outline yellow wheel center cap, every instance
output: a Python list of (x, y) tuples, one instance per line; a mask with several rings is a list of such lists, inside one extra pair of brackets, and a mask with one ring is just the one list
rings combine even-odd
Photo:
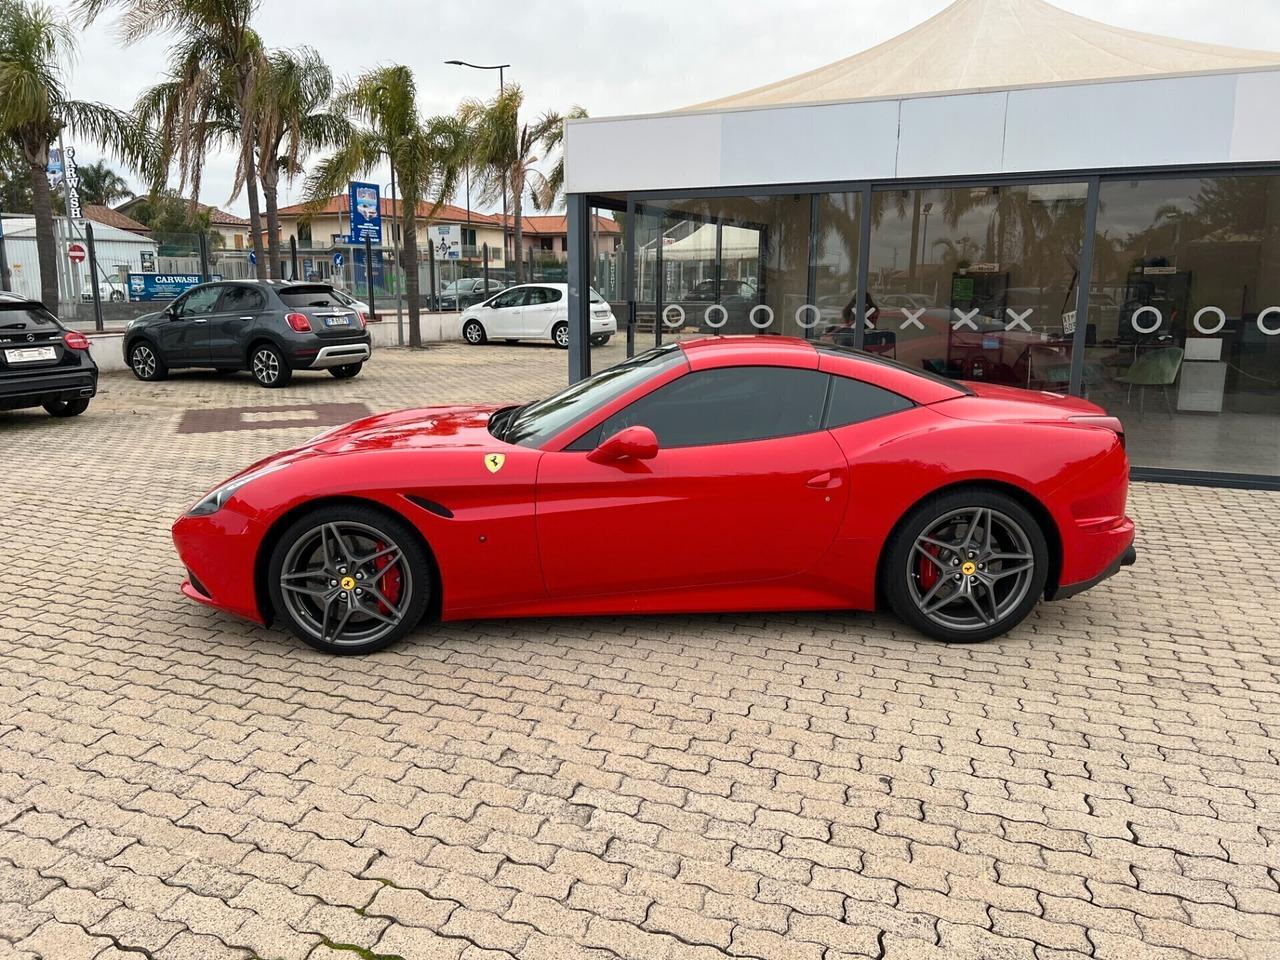
[(966, 561), (961, 567), (962, 573), (966, 576), (973, 576), (977, 569), (976, 565), (971, 561)]
[(346, 591), (350, 591), (354, 589), (356, 585), (356, 580), (350, 576), (346, 576), (341, 579), (340, 584), (342, 590)]

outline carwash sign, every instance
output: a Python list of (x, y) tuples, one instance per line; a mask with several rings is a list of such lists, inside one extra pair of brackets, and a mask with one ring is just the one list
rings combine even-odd
[[(142, 301), (158, 301), (174, 299), (193, 286), (205, 282), (205, 277), (199, 274), (173, 275), (130, 272), (128, 278), (129, 300)], [(211, 275), (208, 279), (212, 281), (222, 280), (222, 275)]]
[(379, 189), (376, 184), (350, 182), (349, 187), (349, 223), (348, 242), (352, 244), (362, 244), (368, 239), (375, 245), (381, 245), (382, 241)]

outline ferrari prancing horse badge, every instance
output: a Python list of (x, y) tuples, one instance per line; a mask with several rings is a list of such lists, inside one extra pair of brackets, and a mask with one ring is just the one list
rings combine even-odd
[(496, 473), (503, 467), (505, 460), (505, 454), (497, 453), (486, 454), (484, 461), (486, 467), (490, 473)]

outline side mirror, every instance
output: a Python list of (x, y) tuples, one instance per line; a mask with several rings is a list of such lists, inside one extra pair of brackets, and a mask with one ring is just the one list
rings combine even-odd
[(586, 458), (593, 463), (614, 463), (624, 460), (645, 460), (652, 459), (657, 455), (659, 448), (657, 438), (651, 429), (641, 424), (625, 428), (602, 442)]

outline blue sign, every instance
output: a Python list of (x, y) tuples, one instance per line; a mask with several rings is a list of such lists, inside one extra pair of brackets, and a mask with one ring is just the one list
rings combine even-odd
[(345, 258), (341, 252), (335, 252), (332, 257), (332, 261), (335, 268), (340, 269), (344, 266)]
[[(192, 286), (206, 282), (206, 278), (199, 274), (179, 275), (169, 275), (149, 273), (137, 273), (129, 272), (128, 277), (128, 292), (130, 301), (156, 301), (173, 300)], [(221, 281), (223, 276), (214, 274), (209, 277), (209, 281)]]
[(381, 245), (382, 241), (379, 189), (376, 184), (352, 182), (349, 185), (349, 232), (348, 239), (351, 244), (363, 244), (367, 238), (375, 245)]
[(256, 265), (257, 260), (256, 251), (250, 250), (248, 254), (248, 263), (251, 265)]

